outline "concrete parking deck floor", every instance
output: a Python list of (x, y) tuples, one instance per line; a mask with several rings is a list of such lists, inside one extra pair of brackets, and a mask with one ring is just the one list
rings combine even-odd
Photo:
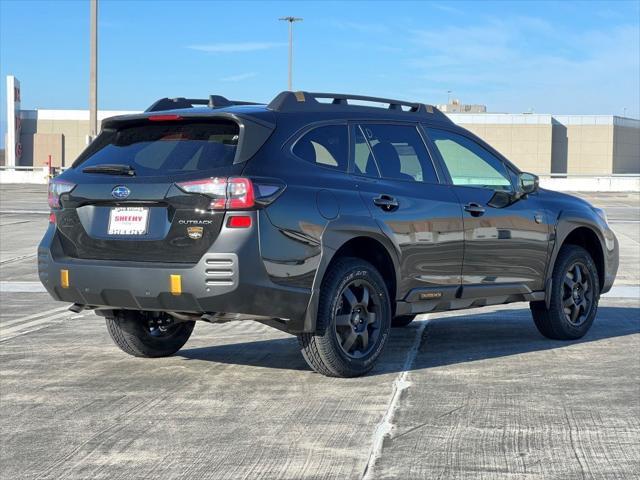
[(431, 315), (405, 329), (395, 329), (378, 367), (367, 377), (347, 380), (325, 378), (310, 371), (299, 354), (295, 338), (256, 323), (198, 324), (191, 340), (176, 357), (148, 360), (127, 357), (111, 343), (102, 319), (91, 314), (71, 314), (43, 293), (25, 292), (36, 285), (35, 249), (47, 222), (43, 187), (1, 186), (0, 197), (0, 479), (258, 478), (401, 478), (558, 478), (638, 478), (640, 474), (640, 302), (638, 295), (640, 248), (640, 219), (638, 194), (591, 194), (588, 199), (605, 208), (621, 243), (622, 269), (614, 294), (603, 299), (595, 325), (585, 338), (577, 342), (550, 341), (537, 334), (525, 304)]

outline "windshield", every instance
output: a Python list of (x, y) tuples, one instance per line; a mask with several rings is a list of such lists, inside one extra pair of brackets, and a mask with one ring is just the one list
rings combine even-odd
[(118, 164), (133, 167), (137, 176), (149, 176), (207, 170), (231, 165), (234, 160), (238, 141), (239, 129), (238, 125), (232, 122), (202, 123), (186, 123), (166, 123), (140, 126), (105, 131), (92, 143), (73, 166), (83, 168), (108, 164)]

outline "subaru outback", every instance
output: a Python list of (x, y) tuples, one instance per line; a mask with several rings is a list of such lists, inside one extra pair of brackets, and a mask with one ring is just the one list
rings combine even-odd
[(600, 295), (610, 290), (618, 267), (618, 244), (603, 211), (578, 198), (540, 188), (536, 176), (522, 171), (484, 141), (456, 124), (431, 105), (352, 95), (285, 91), (266, 105), (234, 101), (213, 94), (209, 99), (160, 98), (144, 113), (104, 119), (101, 133), (65, 172), (49, 182), (50, 224), (38, 250), (39, 278), (54, 299), (72, 303), (72, 311), (93, 310), (105, 319), (111, 338), (126, 353), (144, 358), (174, 355), (188, 340), (196, 322), (255, 320), (298, 336), (301, 353), (312, 369), (327, 376), (352, 377), (368, 372), (380, 356), (393, 326), (407, 326), (418, 314), (528, 301), (537, 330), (547, 338), (569, 340), (584, 336), (595, 319)]

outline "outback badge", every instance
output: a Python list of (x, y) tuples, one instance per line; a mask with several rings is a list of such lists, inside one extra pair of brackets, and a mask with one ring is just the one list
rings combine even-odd
[(201, 238), (203, 234), (203, 227), (195, 226), (191, 226), (193, 227), (187, 227), (187, 231), (188, 237), (194, 240), (197, 240)]

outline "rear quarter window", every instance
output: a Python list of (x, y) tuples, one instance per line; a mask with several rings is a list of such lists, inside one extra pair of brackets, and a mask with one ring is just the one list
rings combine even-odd
[(235, 157), (239, 135), (239, 126), (232, 122), (200, 123), (172, 123), (137, 126), (115, 130), (104, 131), (82, 155), (73, 166), (84, 168), (95, 165), (106, 164), (124, 164), (133, 167), (137, 175), (148, 176), (206, 170), (231, 165)]
[(292, 149), (293, 154), (307, 162), (334, 169), (346, 172), (348, 161), (348, 133), (346, 125), (325, 125), (313, 129), (303, 135), (297, 140)]

